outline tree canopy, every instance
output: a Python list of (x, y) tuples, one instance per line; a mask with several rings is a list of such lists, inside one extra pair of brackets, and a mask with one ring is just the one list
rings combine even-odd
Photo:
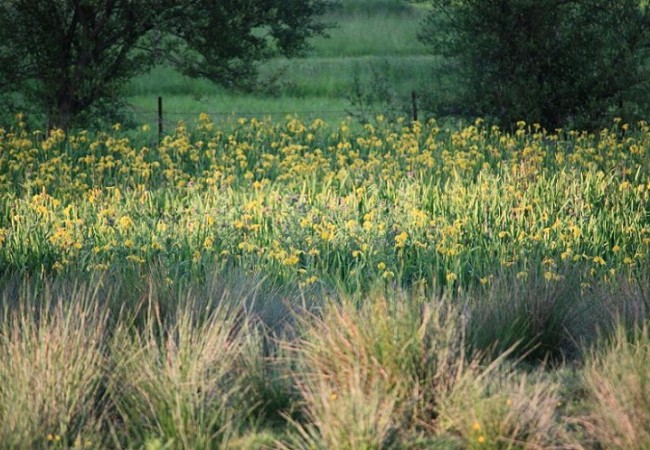
[(568, 124), (579, 126), (595, 126), (608, 115), (632, 115), (647, 110), (648, 67), (646, 62), (650, 45), (650, 12), (644, 0), (433, 0), (434, 8), (421, 34), (421, 39), (430, 45), (435, 53), (446, 55), (456, 61), (459, 79), (463, 81), (465, 94), (459, 103), (467, 114), (489, 116), (506, 123), (521, 120), (541, 123), (550, 128)]
[(277, 52), (292, 55), (306, 48), (308, 37), (323, 33), (325, 25), (317, 19), (330, 0), (149, 0), (6, 0), (0, 3), (0, 93), (20, 94), (31, 104), (40, 106), (47, 115), (49, 125), (66, 128), (79, 116), (101, 106), (107, 100), (115, 96), (126, 81), (135, 75), (145, 71), (162, 58), (173, 64), (188, 75), (207, 78), (217, 83), (232, 86), (249, 84), (256, 74), (256, 63)]

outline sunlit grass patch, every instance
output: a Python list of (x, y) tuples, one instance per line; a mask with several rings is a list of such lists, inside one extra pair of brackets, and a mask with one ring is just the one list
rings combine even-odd
[(487, 448), (491, 449), (554, 448), (568, 443), (563, 422), (559, 418), (557, 409), (560, 405), (559, 384), (545, 380), (541, 374), (528, 375), (498, 366), (493, 362), (489, 371), (470, 373), (457, 382), (454, 391), (443, 400), (441, 421), (447, 433), (453, 435), (458, 434), (464, 448), (473, 449)]
[(650, 338), (647, 323), (638, 328), (631, 330), (619, 325), (610, 339), (604, 341), (589, 357), (584, 372), (584, 381), (588, 395), (589, 415), (580, 422), (586, 429), (588, 437), (601, 444), (606, 448), (619, 449), (642, 449), (650, 446)]
[(359, 304), (347, 299), (340, 303), (328, 302), (317, 316), (309, 315), (300, 320), (302, 332), (298, 341), (290, 343), (296, 358), (299, 371), (296, 375), (297, 385), (305, 403), (306, 424), (295, 423), (294, 444), (306, 448), (384, 448), (394, 442), (407, 442), (410, 433), (420, 428), (419, 422), (430, 422), (436, 418), (436, 403), (453, 385), (455, 379), (466, 367), (462, 336), (462, 330), (457, 311), (445, 302), (434, 300), (429, 302), (421, 298), (412, 299), (403, 295), (390, 299), (379, 293), (361, 299)]
[(42, 293), (25, 285), (17, 296), (8, 299), (6, 291), (0, 294), (5, 309), (0, 328), (0, 440), (5, 448), (45, 448), (51, 445), (64, 447), (95, 448), (106, 444), (104, 407), (108, 404), (104, 394), (106, 380), (106, 356), (104, 347), (108, 338), (106, 329), (107, 311), (97, 301), (91, 288), (81, 285), (72, 287), (68, 292), (52, 293), (46, 285)]
[(605, 130), (599, 136), (570, 132), (552, 134), (525, 124), (512, 134), (480, 122), (457, 131), (442, 129), (434, 120), (425, 124), (390, 123), (380, 117), (375, 124), (355, 127), (348, 121), (336, 124), (290, 117), (280, 122), (240, 119), (231, 130), (222, 129), (204, 113), (194, 125), (182, 123), (156, 146), (140, 145), (119, 129), (96, 134), (55, 132), (47, 139), (23, 125), (0, 134), (0, 142), (9, 150), (0, 156), (0, 166), (8, 168), (0, 177), (0, 262), (12, 270), (76, 273), (124, 268), (137, 271), (157, 264), (198, 277), (211, 268), (256, 270), (283, 283), (298, 281), (304, 289), (317, 284), (340, 285), (349, 290), (367, 289), (377, 280), (403, 287), (426, 282), (431, 289), (487, 285), (503, 269), (516, 270), (519, 277), (538, 272), (547, 281), (561, 280), (564, 268), (580, 267), (583, 275), (576, 284), (634, 276), (647, 264), (650, 230), (646, 220), (649, 190), (645, 150), (648, 132), (646, 124), (624, 138), (619, 129)]
[(110, 392), (121, 419), (122, 431), (130, 441), (144, 443), (154, 438), (166, 445), (187, 449), (226, 446), (233, 439), (237, 438), (254, 405), (247, 401), (248, 389), (243, 380), (247, 369), (245, 365), (249, 354), (254, 355), (261, 350), (259, 336), (238, 304), (229, 305), (227, 299), (215, 299), (215, 305), (197, 305), (189, 301), (177, 309), (177, 314), (166, 320), (161, 319), (155, 297), (146, 306), (149, 312), (143, 329), (134, 331), (128, 327), (117, 327), (111, 349), (113, 370)]

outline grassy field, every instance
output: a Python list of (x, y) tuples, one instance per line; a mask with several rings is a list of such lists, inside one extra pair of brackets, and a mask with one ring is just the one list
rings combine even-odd
[(478, 122), (454, 132), (436, 124), (377, 121), (362, 127), (349, 122), (239, 119), (226, 127), (203, 114), (190, 124), (181, 124), (158, 144), (153, 129), (57, 132), (46, 137), (20, 123), (0, 133), (0, 310), (0, 441), (5, 448), (513, 448), (648, 448), (650, 436), (647, 372), (650, 365), (650, 338), (647, 332), (650, 230), (648, 217), (650, 128), (617, 123), (597, 135), (570, 131), (549, 133), (522, 122), (512, 134)]
[[(188, 79), (168, 68), (160, 67), (132, 81), (127, 90), (134, 111), (133, 118), (138, 124), (154, 122), (158, 96), (164, 96), (168, 120), (173, 124), (180, 118), (194, 118), (201, 112), (209, 112), (216, 118), (220, 116), (273, 116), (297, 113), (334, 120), (342, 119), (354, 112), (367, 118), (369, 108), (373, 114), (391, 107), (401, 114), (409, 110), (411, 91), (430, 92), (432, 83), (440, 82), (433, 74), (432, 67), (439, 63), (437, 57), (428, 54), (426, 48), (417, 39), (417, 33), (427, 10), (420, 5), (400, 0), (374, 1), (345, 0), (322, 19), (336, 25), (326, 38), (315, 38), (311, 43), (313, 49), (304, 57), (292, 59), (276, 58), (264, 63), (260, 68), (261, 89), (253, 94), (234, 94), (226, 92), (206, 81)], [(376, 102), (372, 105), (352, 103), (350, 98), (377, 92), (387, 93), (387, 102)]]

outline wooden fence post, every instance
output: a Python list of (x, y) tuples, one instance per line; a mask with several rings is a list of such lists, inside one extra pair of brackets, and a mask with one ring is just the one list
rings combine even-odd
[(417, 96), (415, 91), (412, 91), (411, 95), (412, 99), (412, 107), (413, 117), (413, 121), (416, 122), (418, 121), (418, 117), (417, 100)]
[(162, 96), (158, 96), (158, 130), (159, 142), (163, 141), (162, 140), (163, 132), (163, 100)]

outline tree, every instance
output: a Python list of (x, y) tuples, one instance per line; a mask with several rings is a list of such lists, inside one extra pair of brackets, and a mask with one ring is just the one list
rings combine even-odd
[(324, 11), (325, 2), (298, 0), (222, 0), (220, 1), (202, 1), (202, 7), (189, 9), (186, 13), (177, 16), (169, 30), (177, 39), (176, 43), (181, 43), (166, 54), (177, 56), (173, 63), (186, 74), (192, 77), (203, 77), (230, 87), (249, 87), (256, 74), (254, 62), (265, 59), (275, 52), (279, 51), (289, 56), (295, 55), (305, 49), (308, 38), (324, 29), (323, 25), (314, 19)]
[(646, 106), (640, 103), (648, 98), (638, 93), (645, 91), (649, 80), (646, 61), (650, 40), (650, 12), (644, 0), (480, 0), (432, 0), (435, 7), (420, 35), (421, 40), (429, 44), (435, 53), (446, 55), (457, 62), (459, 80), (463, 81), (465, 94), (460, 103), (467, 106), (464, 113), (489, 116), (510, 124), (519, 119), (541, 123), (550, 128), (571, 124), (581, 126), (596, 126), (608, 115), (624, 115)]
[(255, 63), (277, 52), (291, 54), (305, 48), (308, 37), (322, 33), (326, 27), (316, 19), (323, 11), (327, 0), (188, 0), (181, 2), (173, 0), (4, 0), (0, 5), (0, 93), (20, 93), (32, 104), (40, 106), (47, 114), (49, 126), (67, 128), (83, 114), (113, 98), (128, 79), (147, 70), (165, 50), (179, 68), (192, 76), (201, 76), (232, 87), (238, 81), (244, 84), (255, 76)]

